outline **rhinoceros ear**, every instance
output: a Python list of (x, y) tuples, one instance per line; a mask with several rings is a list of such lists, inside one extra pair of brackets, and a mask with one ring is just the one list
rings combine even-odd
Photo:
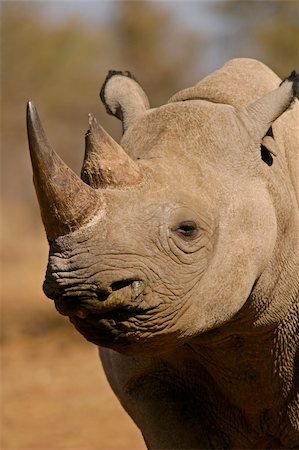
[(128, 127), (132, 125), (138, 117), (144, 114), (146, 110), (150, 107), (148, 99), (145, 93), (139, 84), (135, 79), (130, 72), (126, 71), (125, 72), (119, 71), (109, 71), (105, 81), (100, 92), (100, 97), (106, 109), (107, 113), (115, 116), (122, 121), (124, 133)]
[(241, 119), (250, 131), (256, 142), (260, 143), (274, 121), (285, 111), (286, 111), (294, 100), (298, 92), (299, 75), (294, 70), (290, 76), (283, 80), (278, 88), (272, 91), (261, 98), (245, 107), (239, 109)]

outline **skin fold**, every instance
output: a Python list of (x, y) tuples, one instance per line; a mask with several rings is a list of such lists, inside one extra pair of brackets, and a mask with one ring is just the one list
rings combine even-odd
[(28, 133), (35, 184), (43, 221), (50, 247), (44, 290), (61, 314), (66, 315), (81, 334), (100, 348), (100, 357), (110, 385), (124, 408), (139, 428), (149, 449), (252, 449), (299, 448), (299, 363), (298, 354), (299, 290), (298, 127), (298, 102), (295, 98), (299, 76), (294, 72), (282, 82), (270, 69), (256, 60), (238, 59), (229, 62), (194, 86), (175, 94), (167, 104), (151, 110), (147, 97), (133, 76), (127, 72), (110, 72), (102, 88), (101, 97), (107, 111), (122, 121), (124, 133), (120, 144), (116, 143), (90, 115), (81, 180), (60, 159), (48, 143), (35, 107), (30, 102), (27, 115)]

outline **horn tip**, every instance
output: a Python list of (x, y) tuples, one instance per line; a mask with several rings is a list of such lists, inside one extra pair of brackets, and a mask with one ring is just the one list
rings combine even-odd
[(27, 110), (28, 112), (32, 112), (36, 110), (34, 103), (32, 101), (28, 101), (27, 104)]
[(93, 116), (90, 112), (88, 116), (89, 118), (89, 129), (91, 133), (95, 133), (100, 134), (98, 133), (102, 134), (103, 133), (103, 129), (102, 127), (94, 116)]
[(92, 113), (89, 113), (88, 116), (88, 122), (90, 127), (92, 127), (92, 125), (96, 122), (97, 122), (95, 117), (94, 117)]
[(27, 122), (29, 123), (31, 123), (37, 120), (35, 119), (38, 119), (38, 115), (37, 110), (33, 102), (32, 101), (28, 101), (27, 104)]

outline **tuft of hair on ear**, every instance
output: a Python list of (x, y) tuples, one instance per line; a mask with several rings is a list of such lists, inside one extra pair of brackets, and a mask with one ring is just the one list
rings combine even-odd
[(119, 120), (123, 120), (121, 108), (117, 108), (115, 112), (112, 112), (106, 100), (105, 96), (105, 92), (106, 86), (110, 79), (115, 76), (117, 75), (119, 76), (123, 76), (131, 79), (138, 83), (136, 79), (132, 73), (128, 71), (110, 70), (109, 70), (100, 92), (100, 98), (105, 107), (107, 113), (110, 115), (116, 116)]
[(290, 75), (283, 80), (280, 84), (280, 86), (285, 82), (287, 81), (292, 83), (293, 98), (298, 97), (299, 76), (299, 74), (294, 70), (293, 70)]

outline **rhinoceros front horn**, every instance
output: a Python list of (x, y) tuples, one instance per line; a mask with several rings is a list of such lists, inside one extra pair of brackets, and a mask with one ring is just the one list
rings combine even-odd
[(47, 236), (50, 241), (58, 237), (69, 233), (78, 229), (89, 222), (99, 211), (102, 205), (101, 195), (88, 186), (66, 165), (51, 147), (48, 142), (36, 109), (32, 102), (29, 102), (27, 106), (27, 126), (29, 145), (33, 171), (33, 178), (43, 221)]

